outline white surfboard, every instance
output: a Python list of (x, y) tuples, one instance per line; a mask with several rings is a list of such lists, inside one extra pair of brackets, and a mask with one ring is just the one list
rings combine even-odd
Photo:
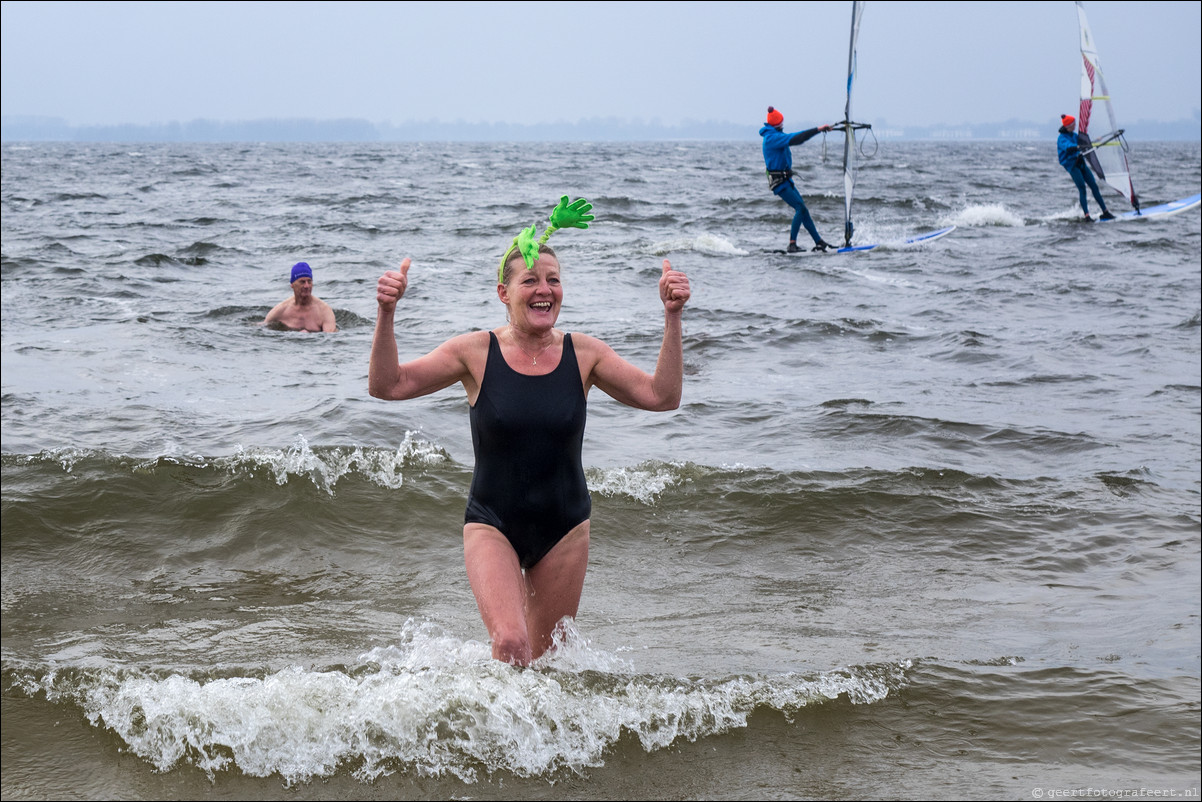
[(1095, 222), (1110, 222), (1147, 219), (1170, 216), (1196, 207), (1202, 204), (1202, 192), (1183, 199), (1138, 210), (1133, 210), (1116, 215), (1112, 220), (1101, 220), (1097, 218), (1093, 218)]
[[(935, 231), (918, 234), (899, 240), (880, 243), (856, 245), (822, 251), (815, 251), (806, 248), (787, 254), (791, 256), (804, 255), (838, 254), (862, 252), (880, 248), (897, 249), (925, 244), (941, 238), (949, 234), (957, 228), (953, 225)], [(779, 249), (771, 249), (764, 252), (784, 254), (789, 252)]]
[(881, 247), (898, 248), (927, 243), (943, 237), (955, 230), (956, 226), (950, 226), (939, 230), (916, 235), (894, 242), (850, 246), (836, 249), (835, 253), (846, 253), (872, 250)]

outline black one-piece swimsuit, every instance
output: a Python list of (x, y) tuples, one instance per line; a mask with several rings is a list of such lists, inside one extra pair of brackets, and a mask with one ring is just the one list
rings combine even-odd
[(517, 554), (522, 569), (534, 566), (572, 529), (589, 518), (592, 508), (580, 456), (586, 419), (586, 400), (570, 333), (563, 336), (563, 352), (558, 366), (550, 374), (530, 376), (517, 372), (506, 363), (495, 334), (490, 332), (489, 350), (480, 392), (469, 413), (476, 464), (465, 514), (465, 523), (482, 523), (496, 528), (506, 536)]

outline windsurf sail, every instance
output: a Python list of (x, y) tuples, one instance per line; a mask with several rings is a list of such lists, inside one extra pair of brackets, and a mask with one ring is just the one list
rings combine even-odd
[(1112, 102), (1100, 66), (1096, 47), (1081, 0), (1077, 0), (1076, 5), (1080, 31), (1080, 46), (1082, 58), (1082, 69), (1078, 120), (1079, 146), (1094, 173), (1108, 185), (1128, 200), (1135, 210), (1139, 211), (1139, 202), (1133, 187), (1127, 155), (1128, 147), (1123, 135), (1125, 130), (1118, 128)]
[(844, 155), (843, 162), (845, 193), (845, 228), (844, 247), (850, 247), (854, 228), (851, 213), (856, 176), (856, 160), (857, 154), (856, 131), (871, 128), (867, 123), (852, 122), (852, 100), (857, 68), (857, 56), (856, 51), (859, 29), (865, 3), (861, 0), (857, 0), (853, 5), (848, 63), (847, 94), (845, 113), (843, 121), (831, 127), (845, 131)]

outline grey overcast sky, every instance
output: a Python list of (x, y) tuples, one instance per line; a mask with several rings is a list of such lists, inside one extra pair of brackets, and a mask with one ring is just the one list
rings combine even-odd
[[(379, 124), (411, 121), (541, 123), (603, 118), (647, 122), (761, 122), (769, 103), (783, 109), (788, 130), (842, 118), (851, 2), (83, 2), (6, 2), (2, 3), (0, 99), (4, 116), (50, 116), (75, 125), (142, 124), (203, 119), (222, 121), (361, 118)], [(859, 78), (853, 117), (894, 126), (1051, 120), (1076, 109), (1080, 64), (1076, 11), (1072, 1), (1004, 2), (868, 2), (859, 39)], [(1086, 9), (1120, 121), (1173, 121), (1191, 117), (1202, 102), (1202, 2), (1086, 2)]]

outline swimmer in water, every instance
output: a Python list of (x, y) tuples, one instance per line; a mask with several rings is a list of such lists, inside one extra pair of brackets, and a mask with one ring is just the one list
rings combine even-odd
[(507, 322), (490, 330), (457, 335), (423, 356), (400, 365), (393, 321), (396, 306), (407, 290), (411, 260), (378, 278), (378, 315), (370, 360), (369, 391), (373, 397), (392, 400), (415, 398), (461, 382), (469, 402), (475, 465), (463, 530), (466, 571), (492, 644), (493, 658), (517, 665), (527, 665), (550, 649), (558, 623), (577, 614), (588, 560), (591, 504), (581, 459), (587, 395), (593, 386), (628, 406), (653, 411), (677, 409), (682, 395), (682, 311), (691, 294), (687, 277), (664, 260), (658, 286), (664, 309), (663, 337), (654, 373), (643, 372), (597, 338), (555, 328), (564, 295), (559, 257), (545, 242), (551, 232), (564, 227), (587, 228), (592, 206), (582, 199), (569, 204), (566, 195), (550, 216), (551, 226), (539, 242), (534, 240), (534, 226), (522, 232), (502, 258), (496, 284), (497, 296), (506, 309)]
[(311, 267), (306, 262), (298, 262), (292, 267), (290, 278), (293, 296), (277, 304), (268, 314), (261, 324), (291, 330), (315, 332), (337, 332), (334, 312), (328, 304), (313, 295), (313, 279)]

